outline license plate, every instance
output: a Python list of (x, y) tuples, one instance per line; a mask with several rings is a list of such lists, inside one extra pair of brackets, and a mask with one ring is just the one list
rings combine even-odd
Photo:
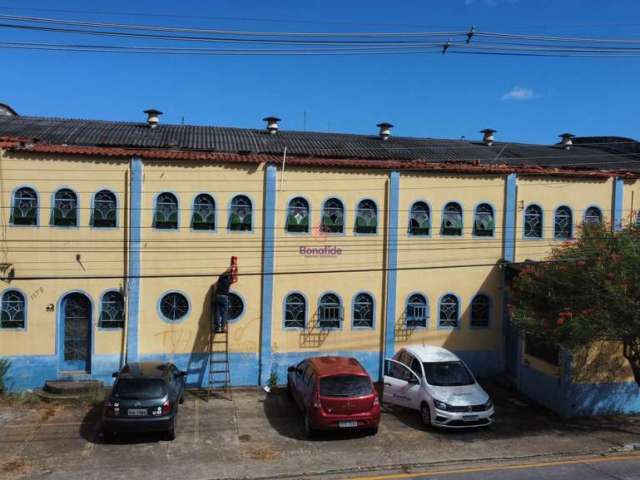
[(147, 409), (128, 409), (127, 414), (128, 412), (128, 416), (146, 416), (147, 414)]
[(478, 415), (463, 415), (462, 419), (464, 420), (462, 421), (474, 421), (478, 419)]
[(357, 427), (357, 421), (341, 421), (343, 422), (339, 422), (339, 427), (342, 428), (350, 428)]

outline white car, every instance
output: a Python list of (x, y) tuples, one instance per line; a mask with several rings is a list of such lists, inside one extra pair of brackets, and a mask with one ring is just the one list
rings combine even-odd
[(385, 360), (383, 398), (383, 403), (401, 406), (419, 411), (424, 425), (441, 427), (460, 428), (486, 426), (494, 422), (495, 411), (490, 397), (478, 383), (464, 362), (451, 352), (443, 348), (432, 346), (408, 346), (398, 351), (393, 358)]

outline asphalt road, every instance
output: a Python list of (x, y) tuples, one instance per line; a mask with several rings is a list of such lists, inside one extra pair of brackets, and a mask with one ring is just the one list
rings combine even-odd
[(358, 477), (352, 480), (498, 480), (640, 480), (640, 456), (619, 456), (577, 460), (569, 460), (517, 465), (500, 465), (476, 467), (462, 467), (455, 469), (434, 469), (421, 472)]

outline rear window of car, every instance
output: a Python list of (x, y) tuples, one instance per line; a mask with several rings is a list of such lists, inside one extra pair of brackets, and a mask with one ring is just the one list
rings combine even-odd
[(459, 361), (452, 361), (450, 362), (443, 362), (423, 363), (426, 379), (429, 384), (435, 386), (461, 386), (475, 384), (474, 378), (463, 363)]
[(124, 398), (134, 398), (143, 399), (162, 398), (166, 393), (165, 382), (161, 379), (137, 378), (126, 378), (124, 379), (119, 379), (115, 385), (114, 394), (119, 397)]
[(320, 395), (328, 397), (351, 397), (368, 395), (372, 393), (371, 383), (368, 377), (352, 375), (339, 375), (337, 376), (325, 377), (320, 379)]

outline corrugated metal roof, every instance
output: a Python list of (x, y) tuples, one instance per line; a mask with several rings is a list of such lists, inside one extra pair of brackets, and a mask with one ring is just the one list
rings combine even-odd
[(434, 162), (465, 162), (483, 164), (507, 164), (517, 166), (565, 167), (614, 170), (640, 170), (640, 143), (621, 142), (618, 149), (593, 144), (604, 143), (596, 141), (585, 144), (578, 139), (569, 151), (554, 145), (544, 145), (497, 143), (491, 146), (469, 141), (391, 136), (386, 142), (377, 136), (280, 130), (275, 136), (265, 130), (185, 125), (160, 125), (152, 129), (145, 123), (137, 123), (34, 117), (0, 117), (0, 136), (29, 138), (46, 144), (63, 145), (154, 149), (188, 151), (281, 155), (285, 147), (290, 156), (341, 159), (354, 159)]

